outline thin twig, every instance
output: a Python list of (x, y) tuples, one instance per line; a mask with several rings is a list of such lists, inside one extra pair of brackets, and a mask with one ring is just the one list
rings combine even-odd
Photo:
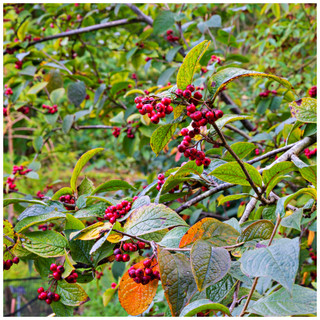
[(66, 71), (71, 75), (73, 75), (73, 73), (63, 64), (52, 57), (43, 50), (42, 53), (57, 64), (62, 67), (62, 69)]
[(232, 311), (233, 311), (235, 307), (238, 302), (238, 295), (240, 287), (240, 282), (241, 281), (237, 280), (236, 287), (233, 295), (233, 299), (232, 303), (229, 308), (230, 313), (232, 313)]

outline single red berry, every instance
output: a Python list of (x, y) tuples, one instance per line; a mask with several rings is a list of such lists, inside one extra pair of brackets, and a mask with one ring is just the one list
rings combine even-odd
[(13, 263), (16, 264), (20, 263), (19, 262), (19, 258), (18, 257), (14, 257), (13, 259)]
[(195, 162), (197, 166), (201, 166), (203, 164), (203, 160), (198, 159), (197, 158)]
[(47, 298), (53, 300), (54, 296), (54, 293), (52, 292), (48, 292), (47, 294)]
[(144, 276), (144, 271), (143, 270), (139, 268), (140, 269), (138, 269), (134, 272), (136, 272), (136, 277), (141, 278)]
[(118, 286), (117, 285), (116, 283), (112, 283), (111, 286), (112, 289), (114, 289)]
[(147, 268), (149, 268), (151, 265), (152, 261), (149, 259), (143, 261), (143, 265)]
[(214, 113), (216, 113), (216, 117), (219, 118), (221, 118), (223, 115), (223, 111), (219, 110), (218, 110)]
[(202, 119), (202, 113), (200, 111), (196, 111), (193, 115), (193, 119), (197, 121), (201, 119)]
[(178, 95), (182, 95), (183, 94), (183, 90), (179, 89), (178, 89), (174, 92)]
[(189, 90), (184, 90), (183, 93), (183, 97), (187, 99), (189, 99), (191, 96), (191, 91)]
[(56, 293), (54, 295), (53, 301), (57, 302), (58, 301), (60, 300), (60, 295)]
[(65, 268), (61, 265), (57, 267), (57, 272), (59, 272), (61, 274), (64, 272)]
[(122, 254), (118, 254), (115, 256), (115, 260), (119, 262), (124, 261), (122, 260), (123, 258)]
[(183, 153), (186, 149), (186, 147), (182, 144), (181, 143), (178, 147), (178, 151), (181, 153)]
[(168, 30), (167, 30), (166, 34), (169, 35), (173, 33), (173, 31), (174, 30), (170, 29)]
[(52, 300), (50, 299), (46, 299), (46, 303), (50, 305), (52, 302)]
[(158, 176), (158, 180), (164, 180), (165, 178), (164, 174), (159, 174)]
[[(122, 248), (123, 248), (124, 251), (129, 251), (130, 246), (129, 245), (128, 243), (124, 243)], [(114, 254), (120, 254), (121, 253), (120, 249), (116, 249), (114, 252)]]
[(196, 110), (196, 106), (193, 104), (189, 104), (191, 105), (187, 106), (187, 111), (191, 113), (194, 113)]
[(208, 167), (210, 165), (211, 161), (209, 158), (205, 158), (203, 161), (204, 167)]
[(60, 280), (61, 278), (61, 274), (60, 273), (56, 271), (57, 272), (53, 272), (53, 276), (55, 280)]
[(202, 94), (198, 91), (196, 91), (193, 96), (195, 99), (200, 100), (201, 100), (202, 96)]
[(124, 262), (128, 262), (130, 260), (130, 256), (128, 254), (124, 254), (122, 257), (122, 259)]
[(153, 272), (151, 268), (146, 268), (145, 270), (145, 274), (150, 276), (151, 274), (152, 276)]
[(110, 221), (111, 224), (114, 224), (116, 221), (116, 217), (114, 216), (112, 216), (109, 221)]
[(47, 297), (47, 293), (45, 292), (43, 292), (39, 295), (40, 299), (41, 300), (45, 300)]
[(133, 279), (137, 284), (141, 283), (141, 279), (137, 277)]
[(182, 134), (180, 135), (187, 136), (189, 132), (190, 131), (186, 128), (183, 128), (180, 133)]
[(164, 97), (161, 101), (162, 104), (166, 106), (169, 106), (171, 103), (171, 99), (168, 97)]
[(195, 88), (194, 86), (190, 84), (191, 85), (188, 85), (186, 89), (192, 92), (196, 89)]
[(157, 271), (153, 271), (153, 273), (154, 277), (159, 279), (160, 281), (160, 275), (159, 271), (155, 270)]
[(131, 278), (136, 278), (136, 270), (133, 269), (128, 271), (130, 279)]
[(42, 287), (41, 287), (37, 289), (37, 291), (40, 295), (43, 291), (44, 293), (44, 288)]
[(151, 277), (149, 276), (144, 276), (142, 279), (142, 284), (145, 285), (149, 283), (151, 279)]
[(138, 245), (139, 249), (144, 249), (145, 247), (145, 243), (143, 242), (138, 242)]

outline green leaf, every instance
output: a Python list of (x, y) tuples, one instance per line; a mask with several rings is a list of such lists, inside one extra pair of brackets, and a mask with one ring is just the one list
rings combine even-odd
[(118, 82), (112, 85), (112, 87), (109, 93), (110, 93), (110, 96), (116, 96), (118, 92), (128, 88), (128, 85), (133, 84), (135, 83), (132, 81), (120, 81), (122, 82)]
[(27, 93), (27, 95), (34, 94), (36, 94), (47, 86), (48, 82), (41, 82), (39, 83), (38, 83), (31, 87)]
[(274, 317), (282, 317), (295, 315), (316, 314), (317, 310), (317, 292), (314, 290), (294, 284), (293, 287), (292, 294), (288, 293), (284, 288), (282, 288), (268, 296), (264, 297), (253, 304), (247, 308), (249, 312), (263, 316)]
[(278, 82), (287, 88), (293, 91), (293, 86), (286, 79), (273, 75), (260, 72), (247, 70), (239, 68), (235, 68), (231, 67), (231, 68), (222, 69), (216, 73), (209, 79), (208, 84), (208, 88), (209, 92), (213, 95), (211, 100), (214, 101), (219, 92), (228, 84), (233, 81), (240, 78), (245, 77), (264, 77), (269, 78)]
[(67, 213), (66, 215), (66, 219), (65, 230), (71, 229), (74, 230), (81, 230), (85, 228), (85, 226), (80, 220), (76, 218), (72, 215)]
[(77, 284), (71, 283), (69, 283), (64, 280), (61, 280), (57, 282), (56, 294), (57, 292), (60, 296), (60, 302), (68, 306), (77, 306), (81, 305), (90, 300), (90, 299), (82, 287)]
[(301, 122), (310, 123), (317, 123), (317, 100), (313, 98), (307, 97), (308, 98), (303, 98), (293, 102), (289, 103), (289, 107), (293, 118), (294, 117)]
[(242, 265), (243, 272), (248, 275), (254, 277), (264, 277), (268, 276), (279, 283), (291, 293), (292, 291), (299, 263), (299, 238), (292, 239), (284, 238), (276, 241), (275, 243), (268, 247), (251, 250), (244, 252), (240, 260)]
[(63, 256), (65, 252), (64, 251), (68, 244), (67, 239), (57, 232), (53, 231), (37, 231), (25, 234), (26, 238), (30, 241), (26, 241), (24, 245), (30, 251), (42, 257), (56, 257)]
[(268, 198), (270, 193), (279, 182), (286, 179), (287, 178), (291, 178), (291, 176), (289, 175), (281, 175), (279, 176), (278, 176), (273, 179), (267, 184), (266, 195)]
[(52, 197), (52, 200), (59, 200), (59, 199), (62, 195), (66, 195), (68, 194), (72, 195), (73, 193), (72, 189), (69, 187), (64, 187), (62, 188), (57, 191), (56, 192)]
[(166, 124), (158, 127), (154, 132), (151, 137), (150, 141), (150, 145), (153, 151), (156, 155), (159, 155), (160, 151), (165, 147), (172, 137), (175, 131), (178, 126), (178, 123), (172, 123), (170, 124)]
[(173, 25), (175, 21), (173, 12), (169, 11), (160, 11), (160, 12), (156, 17), (153, 23), (153, 31), (155, 34), (159, 34), (162, 33), (167, 30)]
[(298, 170), (297, 168), (292, 162), (288, 161), (284, 161), (275, 164), (270, 168), (263, 171), (262, 176), (262, 177), (264, 184), (268, 186), (269, 184), (273, 182), (274, 179), (287, 173)]
[[(236, 142), (230, 146), (232, 150), (236, 153), (239, 158), (242, 159), (244, 158), (251, 153), (252, 150), (256, 149), (256, 147), (253, 143), (243, 142)], [(232, 161), (234, 160), (233, 156), (228, 152), (230, 151), (226, 151), (223, 156), (222, 158), (227, 161)]]
[(210, 41), (206, 40), (205, 40), (190, 50), (184, 59), (177, 76), (177, 87), (180, 89), (185, 90), (187, 86), (187, 85), (192, 84), (193, 78), (200, 60), (203, 55), (208, 48), (210, 44)]
[(103, 300), (103, 306), (105, 307), (109, 304), (113, 297), (116, 292), (116, 290), (112, 288), (108, 288), (103, 294), (102, 298)]
[(193, 274), (199, 291), (203, 291), (205, 289), (209, 286), (215, 284), (225, 276), (229, 270), (231, 265), (231, 259), (229, 254), (227, 250), (223, 248), (219, 248), (213, 247), (209, 242), (199, 239), (193, 245), (191, 249), (190, 255), (192, 272)]
[(214, 303), (210, 300), (206, 299), (201, 299), (192, 302), (183, 308), (183, 309), (180, 314), (180, 317), (192, 317), (198, 313), (204, 311), (208, 310), (212, 310), (215, 312), (221, 312), (230, 316), (230, 312), (228, 308), (227, 307), (223, 305), (218, 303)]
[(90, 265), (93, 265), (93, 262), (91, 260), (90, 251), (95, 242), (94, 240), (85, 241), (79, 240), (70, 240), (69, 243), (72, 259), (76, 262), (82, 263)]
[(299, 170), (303, 178), (310, 182), (311, 183), (317, 188), (317, 165), (311, 165), (313, 166), (309, 166), (301, 168)]
[(76, 239), (85, 240), (91, 240), (96, 239), (100, 237), (100, 231), (101, 231), (108, 228), (106, 227), (104, 223), (100, 221), (88, 226), (81, 230), (74, 232), (72, 232), (69, 236), (70, 240), (78, 240)]
[[(94, 266), (97, 266), (99, 262), (105, 258), (110, 256), (113, 255), (114, 243), (111, 243), (107, 241), (105, 241), (99, 248), (95, 249), (94, 253), (91, 253), (92, 255)], [(92, 248), (93, 249), (94, 245)]]
[(234, 278), (229, 274), (227, 274), (219, 281), (213, 285), (210, 285), (206, 290), (206, 295), (209, 299), (213, 301), (218, 302), (222, 301), (232, 289), (234, 286), (237, 280)]
[(260, 220), (252, 223), (242, 231), (240, 236), (237, 241), (238, 243), (243, 242), (254, 240), (265, 240), (270, 239), (272, 232), (274, 228), (274, 224), (271, 221), (267, 220)]
[(171, 77), (175, 72), (178, 69), (175, 67), (171, 67), (162, 72), (159, 78), (158, 77), (157, 85), (160, 86), (166, 85), (169, 81)]
[(76, 107), (80, 106), (80, 105), (85, 98), (86, 96), (86, 89), (85, 84), (81, 81), (79, 82), (72, 83), (68, 86), (67, 90), (67, 94), (69, 101), (75, 105)]
[(63, 120), (62, 127), (63, 132), (66, 134), (69, 132), (73, 124), (74, 119), (74, 115), (68, 114), (70, 115), (66, 115)]
[(103, 193), (111, 191), (124, 190), (130, 189), (135, 190), (135, 188), (131, 186), (128, 182), (121, 180), (111, 180), (107, 182), (102, 184), (92, 191), (91, 195), (93, 195), (99, 193)]
[(243, 194), (238, 194), (226, 196), (222, 198), (218, 199), (218, 206), (222, 205), (227, 202), (230, 201), (231, 201), (243, 198), (250, 196), (250, 194), (246, 193), (241, 193)]
[(28, 27), (30, 20), (28, 19), (22, 23), (17, 30), (17, 34), (18, 38), (20, 41), (24, 41), (25, 36), (28, 29)]
[(4, 199), (3, 202), (3, 207), (5, 207), (11, 204), (20, 203), (27, 203), (38, 204), (43, 206), (47, 206), (48, 205), (44, 202), (39, 200), (32, 200), (16, 198), (12, 198), (8, 199)]
[(146, 234), (165, 229), (170, 227), (179, 226), (187, 226), (186, 222), (174, 211), (170, 208), (162, 204), (150, 204), (141, 207), (133, 211), (129, 218), (127, 220), (124, 226), (124, 232), (133, 235), (138, 236)]
[(33, 141), (33, 146), (37, 154), (38, 153), (41, 151), (43, 144), (43, 137), (41, 136), (37, 136), (39, 137), (35, 137)]
[(90, 159), (99, 152), (104, 150), (104, 148), (97, 148), (89, 151), (82, 155), (80, 159), (78, 161), (73, 171), (72, 176), (70, 181), (70, 185), (73, 191), (76, 191), (77, 184), (76, 186), (77, 179), (81, 172), (83, 168)]
[(15, 227), (15, 231), (19, 233), (23, 232), (24, 231), (30, 227), (34, 225), (36, 225), (40, 223), (47, 223), (47, 222), (59, 219), (65, 218), (67, 216), (63, 213), (57, 212), (50, 212), (52, 213), (48, 213), (41, 215), (28, 217), (18, 222)]
[[(225, 125), (229, 123), (241, 120), (249, 119), (253, 118), (250, 116), (240, 115), (228, 114), (224, 114), (224, 116), (215, 122), (219, 129), (222, 130)], [(217, 136), (217, 134), (213, 127), (209, 131), (209, 135), (213, 136)]]
[[(214, 170), (208, 175), (212, 175), (221, 180), (229, 183), (242, 185), (245, 186), (251, 186), (246, 176), (238, 163), (234, 161), (235, 162), (231, 162), (221, 165)], [(255, 169), (251, 164), (243, 163), (253, 182), (258, 186), (262, 187), (262, 179), (260, 174), (257, 169)]]
[(74, 308), (70, 306), (64, 305), (62, 302), (58, 301), (56, 302), (52, 302), (51, 306), (54, 313), (55, 313), (56, 317), (71, 317), (73, 316), (73, 312)]
[(50, 213), (54, 211), (57, 212), (61, 212), (65, 211), (65, 207), (60, 203), (56, 202), (53, 202), (43, 205), (36, 204), (27, 208), (22, 212), (18, 218), (18, 221), (20, 221), (30, 216), (36, 216), (41, 215), (46, 213)]
[(40, 275), (42, 279), (43, 279), (47, 281), (48, 279), (49, 274), (51, 274), (50, 267), (51, 264), (55, 262), (55, 259), (51, 258), (43, 258), (38, 256), (34, 261), (34, 264), (35, 268)]
[(160, 250), (158, 247), (158, 259), (161, 279), (161, 283), (164, 290), (164, 293), (170, 308), (172, 316), (178, 316), (183, 308), (189, 301), (193, 294), (197, 292), (196, 284), (193, 277), (191, 269), (190, 262), (187, 257), (183, 254), (179, 253), (173, 254), (166, 250)]
[(65, 93), (65, 89), (63, 88), (59, 88), (54, 90), (50, 93), (50, 99), (53, 105), (54, 104), (59, 104), (61, 101)]
[(172, 62), (174, 58), (177, 53), (182, 47), (181, 46), (177, 46), (172, 48), (168, 51), (167, 51), (166, 55), (166, 59), (168, 62)]
[(179, 247), (179, 244), (183, 235), (187, 232), (188, 228), (189, 227), (175, 227), (167, 233), (166, 234), (158, 244), (162, 246), (167, 247), (175, 248)]
[(293, 228), (299, 231), (301, 231), (301, 221), (303, 213), (303, 209), (302, 208), (295, 211), (290, 215), (286, 217), (283, 218), (281, 222), (281, 225), (288, 228)]
[[(74, 213), (74, 217), (78, 218), (78, 219), (82, 218), (97, 217), (103, 217), (105, 212), (106, 207), (106, 203), (105, 202), (95, 204), (87, 207), (83, 209), (81, 209)], [(107, 203), (110, 204), (110, 202)]]

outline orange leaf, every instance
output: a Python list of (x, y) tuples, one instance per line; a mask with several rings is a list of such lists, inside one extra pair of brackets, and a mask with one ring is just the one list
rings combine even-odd
[(205, 240), (209, 242), (215, 246), (222, 246), (235, 244), (238, 236), (239, 236), (239, 232), (229, 225), (221, 222), (219, 220), (212, 218), (204, 218), (191, 227), (187, 232), (182, 238), (178, 247), (182, 248), (187, 246), (191, 246), (196, 240), (201, 239)]
[[(147, 310), (153, 300), (157, 290), (158, 284), (158, 279), (153, 280), (146, 285), (138, 284), (134, 282), (131, 277), (130, 279), (127, 270), (120, 281), (118, 296), (119, 296), (119, 300), (122, 306), (126, 311), (129, 315), (135, 316), (140, 314)], [(141, 261), (133, 266), (136, 268), (144, 268), (143, 261)], [(152, 269), (159, 271), (158, 264)], [(151, 265), (153, 265), (158, 262), (154, 258)]]

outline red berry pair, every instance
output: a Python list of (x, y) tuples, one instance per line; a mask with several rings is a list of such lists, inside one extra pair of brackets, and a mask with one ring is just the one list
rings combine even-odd
[(122, 254), (122, 253), (120, 249), (116, 249), (114, 250), (115, 260), (118, 262), (128, 262), (130, 260), (130, 256), (127, 254)]
[(13, 264), (18, 264), (20, 260), (19, 259), (18, 257), (14, 257), (11, 261), (11, 259), (9, 259), (5, 261), (3, 261), (3, 266), (4, 270), (9, 270)]

